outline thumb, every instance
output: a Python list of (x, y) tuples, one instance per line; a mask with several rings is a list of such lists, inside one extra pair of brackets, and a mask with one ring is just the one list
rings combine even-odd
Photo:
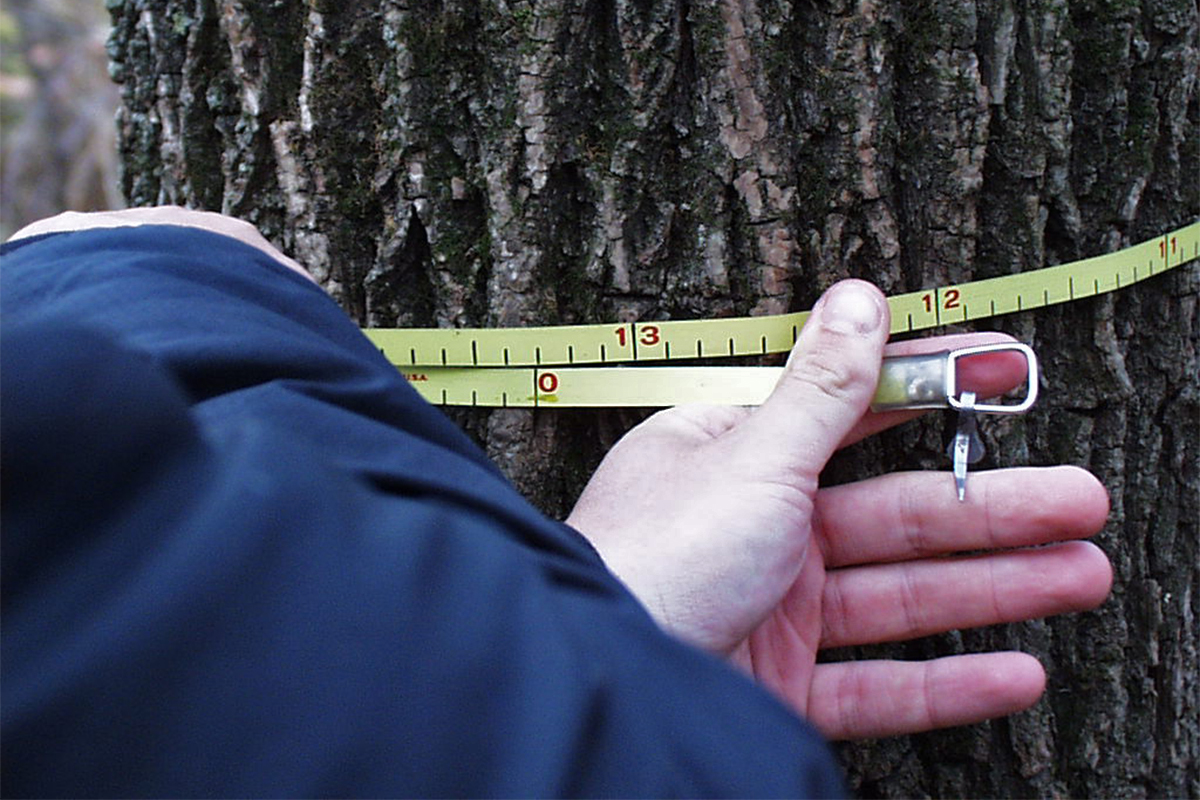
[(820, 471), (849, 431), (863, 416), (874, 394), (890, 323), (889, 308), (883, 295), (875, 286), (861, 280), (846, 280), (834, 285), (821, 297), (802, 330), (777, 386), (747, 424), (758, 431), (765, 451), (780, 454), (797, 477), (815, 483)]

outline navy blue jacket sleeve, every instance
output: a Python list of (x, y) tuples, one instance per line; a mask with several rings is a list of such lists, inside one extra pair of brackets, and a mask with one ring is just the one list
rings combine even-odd
[(6, 796), (830, 796), (842, 792), (837, 766), (815, 732), (762, 690), (721, 663), (662, 634), (577, 533), (530, 508), (464, 435), (416, 395), (324, 292), (255, 249), (227, 237), (187, 228), (154, 226), (51, 235), (6, 246), (2, 254), (2, 584), (2, 793)]

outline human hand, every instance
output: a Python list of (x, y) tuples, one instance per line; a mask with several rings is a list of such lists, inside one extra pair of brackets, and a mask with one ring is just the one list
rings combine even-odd
[[(1108, 560), (1096, 546), (1075, 540), (1099, 531), (1108, 513), (1107, 493), (1094, 477), (1077, 468), (1015, 469), (973, 474), (965, 503), (958, 500), (946, 473), (901, 473), (819, 490), (818, 475), (835, 449), (914, 416), (916, 412), (868, 413), (888, 329), (886, 301), (870, 284), (849, 280), (826, 292), (804, 328), (776, 390), (760, 408), (682, 407), (661, 412), (630, 432), (609, 452), (567, 521), (591, 540), (604, 559), (668, 632), (729, 658), (776, 692), (832, 739), (884, 736), (973, 722), (1018, 711), (1036, 701), (1044, 689), (1045, 675), (1037, 660), (1020, 652), (961, 655), (925, 662), (871, 661), (816, 664), (818, 649), (908, 639), (947, 630), (1021, 620), (1096, 606), (1107, 596), (1112, 577)], [(994, 396), (1021, 381), (1024, 359), (1013, 353), (963, 361), (959, 381), (982, 396)], [(887, 354), (926, 352), (1006, 340), (998, 334), (975, 334), (892, 344)], [(953, 556), (958, 551), (995, 550), (985, 555)]]
[(300, 264), (277, 249), (251, 223), (214, 212), (182, 208), (177, 206), (160, 206), (97, 212), (80, 212), (68, 211), (27, 225), (12, 235), (8, 242), (48, 233), (67, 232), (101, 228), (132, 227), (144, 225), (173, 225), (200, 228), (233, 238), (260, 250), (299, 274), (311, 280), (311, 276)]

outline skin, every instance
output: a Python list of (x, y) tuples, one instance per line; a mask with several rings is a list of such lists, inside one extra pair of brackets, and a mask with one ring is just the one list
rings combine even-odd
[[(966, 502), (958, 502), (949, 473), (894, 474), (819, 490), (819, 472), (836, 449), (915, 416), (914, 412), (871, 413), (867, 410), (885, 349), (888, 305), (875, 287), (859, 281), (845, 281), (825, 294), (802, 332), (776, 391), (761, 408), (681, 407), (659, 413), (621, 439), (604, 460), (567, 521), (585, 534), (666, 631), (725, 657), (767, 686), (832, 739), (886, 736), (974, 722), (1018, 711), (1035, 703), (1045, 689), (1045, 672), (1035, 659), (1023, 653), (1002, 652), (955, 656), (924, 662), (872, 661), (816, 663), (822, 648), (910, 639), (942, 631), (1021, 620), (1092, 608), (1111, 590), (1112, 568), (1102, 551), (1081, 539), (1101, 530), (1108, 512), (1107, 492), (1092, 475), (1075, 467), (1000, 470), (971, 475)], [(964, 361), (963, 385), (989, 397), (1022, 381), (1024, 361), (1019, 355)], [(886, 348), (888, 354), (924, 353), (1006, 339), (995, 333), (909, 341)]]
[[(667, 632), (722, 656), (760, 681), (832, 739), (886, 736), (970, 723), (1012, 713), (1034, 704), (1045, 690), (1045, 673), (1035, 658), (1014, 651), (961, 655), (921, 662), (869, 661), (817, 664), (820, 649), (909, 639), (943, 631), (1029, 619), (1096, 607), (1111, 589), (1112, 568), (1100, 549), (1083, 540), (1101, 530), (1108, 513), (1108, 495), (1093, 475), (1074, 467), (1007, 469), (971, 475), (965, 502), (958, 502), (949, 473), (898, 473), (822, 490), (817, 484), (821, 470), (835, 450), (921, 413), (868, 411), (883, 354), (923, 353), (1010, 339), (1000, 334), (966, 334), (887, 345), (888, 306), (877, 288), (860, 281), (843, 281), (824, 294), (801, 333), (776, 390), (760, 408), (685, 406), (658, 413), (630, 432), (607, 455), (567, 520), (586, 537)], [(250, 244), (307, 277), (303, 268), (270, 245), (252, 225), (215, 214), (168, 207), (53, 217), (22, 229), (12, 239), (56, 231), (147, 224), (180, 224), (212, 230)], [(1009, 354), (965, 360), (959, 375), (962, 386), (988, 398), (1019, 384), (1024, 376), (1023, 358)]]
[(65, 232), (101, 228), (134, 227), (142, 225), (175, 225), (205, 229), (233, 238), (261, 250), (300, 275), (312, 280), (308, 272), (297, 262), (278, 250), (250, 223), (214, 212), (194, 210), (175, 206), (162, 206), (99, 212), (79, 212), (69, 211), (30, 224), (20, 229), (10, 237), (8, 242), (48, 233)]

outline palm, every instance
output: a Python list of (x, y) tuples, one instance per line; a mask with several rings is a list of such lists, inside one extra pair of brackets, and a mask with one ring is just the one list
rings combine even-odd
[[(809, 552), (816, 481), (775, 482), (769, 476), (789, 468), (769, 458), (746, 458), (738, 427), (749, 412), (743, 408), (689, 407), (661, 413), (634, 430), (614, 448), (581, 497), (568, 522), (588, 536), (618, 575), (632, 586), (673, 586), (644, 599), (653, 614), (677, 635), (710, 651), (728, 654), (745, 644), (750, 632), (767, 622), (772, 609), (782, 613), (781, 596), (796, 597), (792, 612), (807, 615), (804, 629), (813, 654), (820, 635), (819, 601), (823, 574), (819, 553)], [(676, 576), (686, 576), (687, 589), (680, 586)]]
[(808, 715), (809, 695), (822, 635), (821, 596), (825, 582), (824, 558), (818, 548), (811, 548), (796, 580), (783, 599), (753, 631), (734, 648), (730, 660), (791, 703), (799, 714)]

